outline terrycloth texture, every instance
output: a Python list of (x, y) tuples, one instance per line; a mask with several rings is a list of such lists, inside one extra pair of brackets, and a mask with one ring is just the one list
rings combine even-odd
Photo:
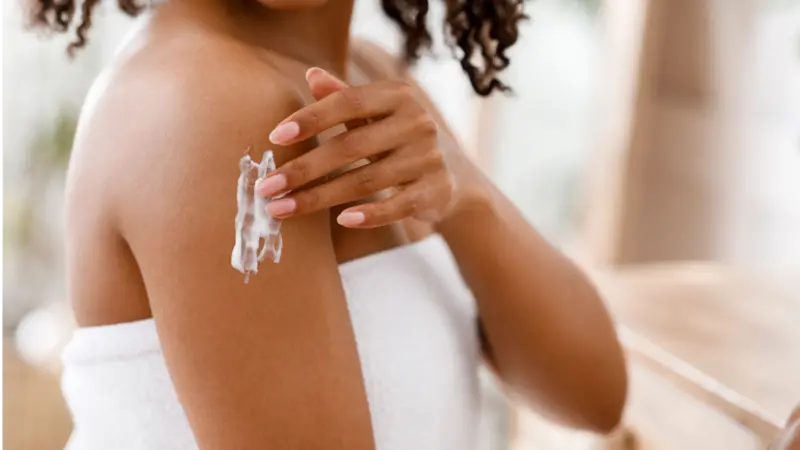
[[(468, 450), (474, 448), (479, 413), (477, 332), (474, 300), (459, 274), (453, 258), (441, 237), (433, 236), (415, 244), (375, 254), (341, 265), (340, 270), (356, 338), (378, 450)], [(154, 324), (151, 319), (132, 323), (78, 329), (64, 352), (63, 391), (74, 418), (75, 430), (67, 446), (67, 450), (180, 450), (198, 448), (166, 369)]]

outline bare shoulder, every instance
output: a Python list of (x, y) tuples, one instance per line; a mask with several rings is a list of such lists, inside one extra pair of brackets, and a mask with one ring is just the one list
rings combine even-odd
[[(293, 85), (267, 63), (244, 47), (211, 39), (192, 37), (132, 51), (113, 62), (98, 78), (87, 97), (79, 123), (68, 172), (66, 195), (66, 240), (73, 304), (82, 323), (107, 323), (144, 318), (150, 314), (143, 288), (153, 260), (168, 256), (167, 244), (179, 251), (205, 237), (220, 243), (216, 249), (224, 263), (231, 250), (236, 203), (235, 194), (239, 158), (249, 149), (255, 159), (268, 147), (268, 133), (276, 124), (303, 104)], [(308, 234), (311, 227), (319, 237), (315, 243), (325, 248), (325, 218), (317, 218), (318, 225), (300, 224), (291, 230)], [(298, 146), (290, 148), (275, 148), (279, 162), (293, 158), (305, 148)], [(123, 303), (108, 300), (117, 298), (128, 299)], [(108, 280), (101, 287), (96, 280)]]
[[(207, 37), (188, 36), (184, 38), (157, 44), (150, 44), (122, 55), (100, 76), (90, 92), (81, 120), (81, 129), (86, 138), (105, 137), (99, 124), (115, 123), (114, 130), (137, 143), (144, 140), (157, 138), (166, 139), (179, 137), (177, 133), (202, 132), (205, 126), (234, 126), (241, 131), (302, 107), (302, 98), (296, 84), (275, 69), (266, 56), (247, 46), (211, 36)], [(169, 128), (171, 133), (166, 134), (155, 131)], [(265, 136), (270, 130), (262, 130)]]
[[(70, 170), (71, 184), (86, 184), (86, 180), (95, 179), (94, 188), (102, 187), (106, 207), (121, 216), (140, 214), (138, 210), (154, 199), (164, 199), (164, 192), (178, 191), (174, 183), (186, 183), (198, 176), (236, 179), (237, 161), (249, 149), (254, 157), (269, 147), (268, 134), (274, 126), (291, 113), (303, 106), (302, 98), (295, 84), (280, 73), (261, 55), (243, 46), (210, 38), (188, 38), (164, 43), (157, 48), (143, 48), (123, 56), (100, 77), (90, 93), (81, 120)], [(295, 148), (275, 151), (279, 162), (291, 159), (299, 149)], [(150, 204), (146, 207), (152, 211), (157, 205)], [(119, 216), (120, 223), (128, 219)]]
[[(231, 252), (234, 246), (239, 160), (248, 149), (253, 158), (271, 147), (279, 164), (309, 149), (313, 141), (289, 147), (269, 146), (268, 135), (277, 124), (303, 104), (295, 85), (254, 54), (234, 45), (187, 40), (129, 57), (87, 111), (76, 165), (109, 172), (103, 184), (109, 211), (117, 215), (117, 225), (138, 267), (170, 375), (200, 448), (252, 449), (266, 442), (279, 442), (285, 448), (371, 448), (371, 432), (358, 359), (331, 238), (328, 210), (286, 221), (282, 227), (284, 249), (280, 264), (262, 263), (246, 285), (242, 274), (231, 267)], [(101, 158), (109, 164), (102, 166), (88, 157)]]
[[(302, 98), (297, 86), (269, 63), (267, 57), (244, 45), (211, 37), (199, 38), (191, 36), (185, 39), (135, 51), (111, 65), (95, 87), (85, 119), (91, 124), (98, 116), (117, 122), (117, 128), (129, 138), (137, 139), (177, 137), (180, 132), (192, 133), (206, 131), (213, 135), (213, 130), (206, 130), (207, 125), (218, 127), (233, 126), (242, 131), (293, 111), (302, 106)], [(152, 131), (168, 128), (174, 132), (167, 135), (143, 132), (144, 124)], [(265, 129), (261, 133), (265, 135), (270, 131)]]

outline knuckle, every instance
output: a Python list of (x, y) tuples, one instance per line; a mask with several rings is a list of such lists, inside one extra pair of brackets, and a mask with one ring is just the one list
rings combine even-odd
[(413, 96), (413, 88), (411, 84), (406, 81), (400, 80), (396, 80), (398, 81), (394, 81), (395, 88), (398, 92), (404, 96)]
[(372, 204), (367, 208), (362, 209), (365, 215), (365, 220), (364, 224), (370, 227), (378, 226), (383, 225), (386, 221), (386, 209), (384, 205), (380, 204)]
[(341, 95), (344, 103), (346, 107), (356, 115), (362, 115), (365, 109), (364, 104), (363, 91), (359, 88), (349, 88), (341, 91)]
[(308, 124), (311, 129), (315, 129), (319, 128), (322, 122), (322, 119), (318, 111), (314, 110), (313, 108), (309, 108), (306, 112), (305, 120)]
[(360, 159), (360, 152), (363, 145), (362, 140), (359, 133), (351, 132), (347, 132), (342, 137), (340, 141), (340, 154), (348, 163)]
[(370, 220), (373, 224), (378, 223), (382, 223), (386, 221), (389, 214), (389, 210), (385, 204), (377, 204), (370, 212), (369, 216)]
[(319, 209), (320, 203), (320, 197), (319, 193), (315, 190), (311, 190), (300, 195), (297, 200), (297, 210), (304, 212), (310, 212)]
[(436, 123), (425, 110), (415, 114), (414, 113), (411, 123), (412, 132), (419, 136), (428, 139), (435, 139), (438, 134), (438, 127)]
[(290, 183), (298, 186), (304, 184), (309, 181), (310, 168), (307, 162), (303, 159), (299, 159), (286, 164), (284, 171)]
[(400, 212), (403, 217), (408, 217), (413, 216), (416, 212), (418, 208), (417, 203), (411, 200), (409, 200), (400, 207)]
[(444, 155), (441, 151), (436, 148), (434, 148), (426, 154), (425, 159), (425, 167), (432, 171), (441, 170), (445, 165), (445, 159)]
[(415, 100), (412, 86), (407, 82), (400, 80), (391, 80), (384, 83), (389, 92), (393, 93), (393, 97), (398, 104), (401, 104), (410, 100)]
[(413, 194), (408, 198), (402, 207), (402, 211), (405, 216), (409, 216), (413, 215), (420, 210), (422, 203), (423, 199), (421, 194)]
[(420, 133), (429, 138), (436, 138), (438, 134), (438, 127), (436, 123), (432, 119), (426, 115), (426, 118), (421, 122), (420, 127)]
[(369, 170), (357, 170), (354, 175), (355, 181), (355, 187), (358, 194), (363, 195), (371, 194), (375, 189), (375, 178), (373, 173)]

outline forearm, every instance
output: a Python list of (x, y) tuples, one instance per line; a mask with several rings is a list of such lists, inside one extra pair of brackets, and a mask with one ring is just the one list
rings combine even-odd
[(569, 425), (603, 431), (613, 428), (618, 421), (625, 398), (626, 384), (623, 356), (610, 319), (598, 295), (583, 273), (563, 255), (548, 244), (526, 221), (506, 197), (480, 175), (475, 175), (470, 200), (439, 225), (439, 230), (452, 250), (462, 274), (476, 297), (492, 361), (502, 378), (516, 391), (535, 403), (542, 411)]

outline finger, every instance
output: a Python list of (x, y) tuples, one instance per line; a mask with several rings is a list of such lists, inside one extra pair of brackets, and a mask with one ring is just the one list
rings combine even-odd
[(273, 130), (269, 137), (273, 144), (288, 145), (305, 140), (335, 126), (356, 120), (385, 117), (395, 111), (401, 97), (405, 91), (397, 88), (398, 83), (388, 82), (382, 82), (363, 86), (349, 87), (332, 93), (326, 97), (299, 110), (286, 119)]
[(434, 199), (440, 189), (430, 187), (423, 182), (419, 181), (385, 200), (365, 204), (346, 209), (337, 218), (337, 223), (348, 228), (373, 228), (382, 226), (411, 217), (434, 204)]
[[(311, 67), (306, 73), (306, 80), (309, 86), (312, 96), (318, 101), (323, 99), (334, 93), (342, 90), (348, 87), (348, 84), (322, 69), (315, 67)], [(345, 122), (345, 125), (349, 130), (366, 125), (369, 121), (362, 119)]]
[(294, 192), (288, 197), (268, 203), (267, 208), (270, 214), (281, 219), (310, 213), (359, 200), (388, 188), (409, 182), (419, 177), (422, 158), (392, 156), (374, 163), (349, 171), (326, 183), (302, 191)]
[(401, 117), (394, 116), (333, 137), (318, 147), (284, 164), (259, 183), (256, 188), (256, 194), (266, 197), (273, 197), (282, 193), (297, 189), (315, 180), (328, 175), (354, 162), (367, 158), (372, 158), (383, 153), (400, 148), (408, 140), (408, 136), (415, 136), (425, 124), (419, 124)]
[(329, 96), (335, 92), (342, 90), (348, 87), (348, 84), (334, 76), (328, 72), (316, 67), (312, 67), (306, 72), (305, 77), (313, 97), (318, 101)]

